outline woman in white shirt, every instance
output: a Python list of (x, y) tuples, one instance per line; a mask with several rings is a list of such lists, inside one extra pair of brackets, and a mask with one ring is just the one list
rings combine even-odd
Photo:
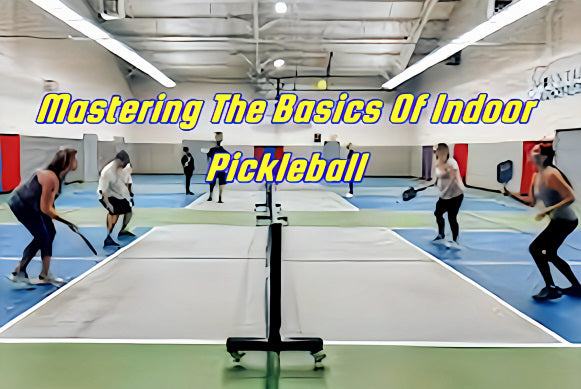
[(452, 157), (451, 159), (448, 145), (444, 143), (439, 143), (435, 152), (436, 160), (434, 175), (436, 178), (436, 186), (439, 192), (439, 198), (436, 204), (435, 215), (438, 227), (438, 234), (434, 240), (434, 243), (440, 243), (444, 241), (445, 237), (445, 221), (443, 215), (447, 212), (453, 240), (451, 243), (451, 248), (459, 248), (458, 242), (459, 230), (459, 226), (457, 218), (464, 196), (464, 192), (465, 188), (459, 170), (458, 164)]

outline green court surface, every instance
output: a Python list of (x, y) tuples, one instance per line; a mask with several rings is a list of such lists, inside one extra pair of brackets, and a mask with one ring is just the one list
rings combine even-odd
[[(360, 210), (356, 212), (336, 212), (288, 211), (281, 214), (288, 216), (291, 225), (304, 226), (344, 226), (348, 227), (365, 226), (379, 226), (393, 228), (419, 228), (434, 227), (434, 217), (432, 212), (422, 211), (396, 211)], [(256, 224), (255, 212), (235, 211), (208, 211), (188, 209), (168, 208), (143, 208), (135, 210), (131, 225), (139, 227), (149, 227), (178, 224), (207, 224), (240, 225), (252, 226)], [(523, 212), (492, 212), (465, 212), (458, 215), (463, 229), (503, 229), (530, 230), (535, 213)], [(61, 212), (71, 221), (83, 226), (102, 225), (105, 215), (102, 208), (82, 208), (80, 209), (65, 210)], [(17, 223), (12, 213), (7, 209), (0, 209), (0, 223)], [(540, 229), (544, 223), (537, 223), (534, 227)]]
[[(240, 366), (233, 365), (223, 345), (139, 345), (117, 344), (0, 344), (0, 374), (2, 378), (2, 388), (15, 388), (32, 385), (44, 389), (107, 389), (264, 388), (306, 388), (351, 389), (355, 388), (506, 389), (525, 389), (544, 388), (577, 389), (581, 380), (581, 348), (442, 348), (395, 346), (326, 346), (327, 358), (324, 362), (324, 369), (313, 371), (309, 357), (300, 353), (285, 353), (281, 355), (280, 370), (275, 367), (267, 369), (266, 355), (259, 353), (247, 355)], [(34, 371), (34, 383), (28, 379)]]

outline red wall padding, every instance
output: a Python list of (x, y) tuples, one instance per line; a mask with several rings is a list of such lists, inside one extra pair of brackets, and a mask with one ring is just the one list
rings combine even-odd
[(281, 159), (283, 156), (284, 151), (284, 147), (282, 146), (255, 146), (254, 149), (254, 158), (258, 160), (261, 160), (264, 155), (265, 151), (268, 152), (272, 153), (273, 150), (274, 152), (274, 158), (277, 159)]
[(254, 149), (254, 158), (257, 160), (261, 160), (264, 154), (264, 147), (259, 146), (255, 146)]
[(11, 191), (19, 185), (21, 180), (20, 173), (20, 135), (0, 135), (0, 142), (2, 163), (1, 164), (2, 168), (1, 177), (2, 183), (1, 187), (4, 192)]
[(523, 166), (521, 182), (520, 193), (525, 194), (529, 192), (529, 191), (533, 175), (536, 171), (536, 168), (534, 164), (530, 159), (530, 152), (534, 146), (541, 142), (535, 141), (524, 141), (523, 144), (523, 155), (522, 166)]
[(465, 183), (466, 180), (466, 176), (468, 161), (468, 144), (455, 144), (453, 153), (454, 159), (458, 162), (460, 175)]

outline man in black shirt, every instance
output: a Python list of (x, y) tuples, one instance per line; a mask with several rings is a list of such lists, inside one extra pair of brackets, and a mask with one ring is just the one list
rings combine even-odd
[(181, 163), (183, 168), (186, 180), (186, 195), (193, 195), (194, 193), (190, 191), (190, 185), (191, 179), (193, 175), (194, 169), (194, 160), (192, 155), (189, 151), (189, 147), (183, 147), (184, 154), (181, 159)]
[[(219, 185), (219, 199), (218, 203), (223, 203), (222, 198), (222, 194), (224, 187), (226, 183), (227, 172), (223, 171), (220, 171), (216, 173), (214, 180), (210, 184), (210, 188), (208, 201), (212, 201), (212, 196), (214, 188), (217, 181)], [(211, 148), (208, 153), (207, 157), (210, 164), (212, 159), (216, 154), (229, 153), (221, 145), (223, 138), (222, 132), (217, 132), (215, 136), (216, 141), (217, 145)]]

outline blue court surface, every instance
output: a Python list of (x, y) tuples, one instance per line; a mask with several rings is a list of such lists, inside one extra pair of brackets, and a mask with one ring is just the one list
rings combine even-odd
[[(397, 196), (373, 195), (356, 195), (357, 196), (347, 200), (352, 204), (360, 209), (378, 209), (394, 211), (432, 211), (433, 213), (437, 198), (432, 196), (423, 196), (420, 194), (415, 199), (405, 202), (402, 200), (401, 195)], [(462, 204), (462, 210), (469, 211), (526, 211), (530, 209), (513, 201), (501, 199), (484, 198), (472, 196), (466, 196)]]
[[(577, 298), (565, 296), (558, 300), (547, 302), (536, 302), (531, 297), (545, 285), (528, 251), (528, 246), (535, 235), (515, 232), (462, 231), (461, 236), (462, 249), (457, 251), (451, 250), (441, 245), (435, 245), (431, 243), (436, 231), (429, 229), (397, 229), (396, 232), (412, 243), (445, 262), (530, 317), (546, 326), (571, 342), (581, 342), (581, 298)], [(581, 278), (581, 231), (577, 230), (566, 241), (559, 254), (571, 264), (576, 275)], [(555, 282), (562, 287), (570, 286), (565, 278), (552, 267)]]
[[(106, 227), (81, 227), (80, 231), (91, 243), (97, 251), (98, 255), (94, 256), (93, 254), (80, 237), (74, 233), (66, 226), (59, 222), (55, 222), (57, 233), (53, 247), (53, 256), (56, 258), (71, 258), (80, 259), (85, 258), (98, 261), (113, 253), (117, 249), (113, 248), (103, 248), (103, 242), (106, 237)], [(32, 240), (32, 236), (23, 225), (14, 225), (0, 224), (0, 258), (20, 258), (24, 247)], [(139, 227), (132, 230), (133, 233), (139, 236), (148, 231), (148, 228)], [(118, 242), (124, 246), (136, 238), (121, 238)]]
[[(0, 326), (4, 324), (37, 303), (57, 289), (51, 285), (35, 286), (32, 290), (18, 289), (5, 277), (15, 268), (24, 248), (32, 238), (28, 231), (21, 225), (12, 225), (0, 224), (0, 274), (4, 275), (0, 278)], [(68, 281), (76, 277), (92, 267), (106, 257), (118, 250), (112, 247), (104, 248), (102, 244), (107, 232), (104, 227), (84, 227), (80, 228), (82, 234), (92, 243), (99, 254), (95, 257), (82, 240), (67, 227), (58, 222), (54, 224), (57, 229), (57, 233), (53, 249), (53, 257), (50, 272)], [(30, 277), (35, 277), (39, 274), (41, 263), (39, 257), (32, 261), (28, 271)], [(137, 238), (122, 238), (117, 240), (123, 247)], [(132, 230), (138, 237), (150, 229), (140, 227)]]
[[(429, 229), (413, 228), (415, 229), (396, 229), (395, 231), (406, 239), (430, 254), (451, 264), (455, 262), (484, 263), (488, 264), (493, 263), (503, 264), (517, 261), (520, 262), (531, 263), (532, 259), (528, 251), (528, 247), (536, 235), (535, 233), (525, 233), (514, 231), (461, 231), (460, 241), (462, 246), (462, 250), (451, 250), (440, 244), (435, 244), (431, 242), (437, 234), (435, 230)], [(567, 239), (559, 252), (561, 256), (569, 261), (581, 261), (581, 230), (576, 230)]]
[[(6, 277), (14, 269), (18, 262), (17, 260), (0, 260), (0, 272), (3, 276), (0, 279), (0, 326), (1, 326), (36, 304), (49, 295), (54, 292), (57, 288), (51, 285), (39, 285), (26, 289), (20, 289)], [(71, 280), (93, 267), (97, 261), (66, 259), (58, 259), (51, 262), (51, 271), (55, 274), (67, 281)], [(37, 277), (41, 269), (41, 262), (38, 260), (33, 260), (28, 269), (29, 277)]]
[[(37, 303), (56, 290), (55, 286), (36, 286), (31, 290), (19, 290), (5, 277), (13, 270), (25, 247), (33, 238), (21, 224), (0, 224), (0, 271), (2, 275), (0, 282), (0, 326)], [(61, 223), (55, 222), (57, 233), (53, 248), (53, 260), (50, 268), (54, 274), (69, 281), (81, 274), (117, 250), (113, 247), (103, 248), (103, 242), (106, 236), (106, 230), (104, 226), (80, 228), (81, 232), (92, 244), (99, 254), (94, 256), (82, 239)], [(187, 195), (176, 192), (182, 188), (184, 181), (184, 175), (134, 175), (135, 206), (143, 208), (181, 208), (187, 206), (201, 194)], [(56, 208), (87, 208), (102, 207), (97, 199), (96, 188), (97, 183), (82, 183), (63, 186), (61, 195), (56, 202)], [(40, 271), (40, 260), (35, 257), (29, 268), (30, 277), (36, 277)], [(115, 238), (124, 247), (136, 238)], [(138, 227), (131, 230), (138, 236), (144, 234), (149, 228)], [(191, 180), (203, 182), (201, 176)], [(5, 201), (10, 196), (4, 196)]]

